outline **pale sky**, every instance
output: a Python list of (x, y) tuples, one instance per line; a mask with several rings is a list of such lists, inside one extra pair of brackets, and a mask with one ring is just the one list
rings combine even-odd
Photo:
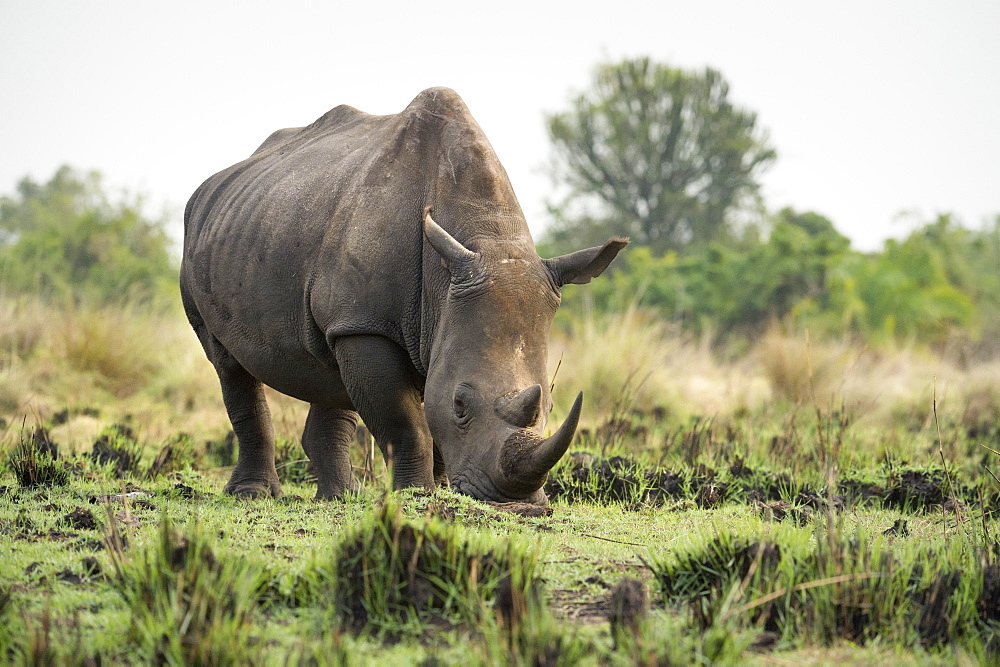
[(757, 112), (779, 156), (763, 178), (765, 203), (772, 211), (787, 206), (823, 213), (861, 249), (877, 249), (884, 238), (901, 236), (939, 212), (953, 211), (968, 227), (1000, 212), (1000, 1), (875, 0), (834, 2), (721, 0), (641, 2), (633, 1), (382, 2), (286, 0), (280, 2), (0, 0), (0, 193), (11, 194), (21, 176), (46, 181), (61, 163), (104, 172), (108, 185), (146, 192), (156, 208), (170, 206), (176, 230), (186, 198), (209, 175), (248, 156), (275, 128), (305, 125), (342, 102), (376, 114), (400, 112), (421, 89), (444, 84), (460, 92), (503, 161), (536, 237), (547, 223), (544, 202), (552, 187), (543, 169), (551, 154), (543, 113), (566, 109), (572, 94), (585, 88), (598, 61), (643, 55), (683, 68), (715, 67), (730, 81), (732, 100)]

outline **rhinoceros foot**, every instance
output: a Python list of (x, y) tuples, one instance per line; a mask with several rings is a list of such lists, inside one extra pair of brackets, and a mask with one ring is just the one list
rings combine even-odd
[(261, 498), (279, 498), (284, 495), (278, 482), (244, 482), (236, 483), (230, 482), (224, 489), (224, 493), (237, 497), (254, 499)]

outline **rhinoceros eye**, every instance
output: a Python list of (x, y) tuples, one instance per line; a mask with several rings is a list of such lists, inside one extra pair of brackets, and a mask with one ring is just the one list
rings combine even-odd
[(471, 406), (474, 395), (474, 390), (469, 385), (462, 383), (457, 386), (454, 395), (454, 410), (456, 418), (461, 424), (467, 423), (471, 416)]

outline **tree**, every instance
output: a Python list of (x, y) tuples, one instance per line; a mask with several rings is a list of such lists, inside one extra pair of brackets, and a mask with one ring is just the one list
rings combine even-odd
[(581, 300), (589, 299), (597, 309), (607, 311), (622, 307), (622, 295), (630, 295), (642, 306), (655, 311), (686, 329), (698, 333), (710, 331), (725, 338), (733, 334), (756, 335), (773, 320), (814, 316), (830, 307), (829, 284), (833, 273), (852, 253), (849, 240), (838, 232), (827, 218), (815, 212), (798, 212), (786, 207), (772, 217), (767, 237), (738, 245), (711, 242), (682, 256), (672, 251), (656, 257), (648, 246), (632, 249), (618, 260), (620, 266), (610, 277), (595, 282), (592, 290), (563, 294), (563, 309), (568, 312), (583, 310)]
[(983, 339), (984, 350), (996, 346), (1000, 283), (1000, 236), (988, 228), (978, 233), (955, 224), (950, 215), (940, 215), (935, 220), (916, 230), (903, 240), (887, 240), (881, 253), (855, 258), (840, 267), (831, 277), (830, 312), (838, 313), (845, 328), (862, 333), (868, 339), (878, 342), (890, 340), (910, 340), (939, 344), (966, 337), (972, 340)]
[(775, 160), (775, 152), (757, 126), (756, 114), (729, 102), (729, 86), (720, 73), (710, 68), (697, 72), (680, 70), (643, 58), (598, 66), (592, 89), (574, 99), (571, 110), (547, 116), (547, 127), (555, 152), (551, 175), (569, 190), (564, 205), (551, 207), (558, 217), (550, 235), (553, 241), (591, 242), (610, 233), (629, 234), (636, 243), (652, 246), (657, 252), (720, 240), (729, 232), (736, 212), (757, 200), (759, 185), (756, 177)]
[(64, 165), (43, 185), (26, 177), (19, 182), (16, 196), (0, 196), (0, 288), (7, 291), (40, 293), (47, 297), (68, 297), (107, 301), (126, 296), (149, 298), (160, 293), (177, 278), (175, 264), (170, 255), (170, 242), (162, 221), (149, 220), (141, 212), (141, 200), (125, 197), (113, 203), (104, 192), (98, 172), (81, 174)]

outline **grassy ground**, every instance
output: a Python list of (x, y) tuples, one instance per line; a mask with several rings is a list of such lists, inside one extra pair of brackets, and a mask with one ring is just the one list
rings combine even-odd
[(1000, 375), (995, 364), (964, 365), (910, 349), (871, 351), (772, 332), (747, 354), (730, 361), (638, 314), (590, 321), (554, 341), (557, 401), (582, 387), (587, 394), (587, 419), (572, 451), (549, 477), (550, 512), (481, 503), (448, 492), (386, 494), (384, 467), (366, 461), (364, 441), (355, 450), (359, 475), (368, 476), (361, 493), (339, 502), (317, 502), (297, 439), (306, 411), (297, 402), (272, 396), (285, 498), (277, 501), (241, 501), (220, 494), (234, 455), (215, 380), (177, 312), (137, 313), (126, 308), (57, 312), (29, 299), (0, 303), (0, 554), (0, 661), (16, 663), (170, 664), (248, 662), (259, 664), (511, 664), (872, 663), (976, 664), (996, 661), (1000, 608), (1000, 547), (995, 510), (1000, 503), (1000, 483), (992, 477), (1000, 433)]

